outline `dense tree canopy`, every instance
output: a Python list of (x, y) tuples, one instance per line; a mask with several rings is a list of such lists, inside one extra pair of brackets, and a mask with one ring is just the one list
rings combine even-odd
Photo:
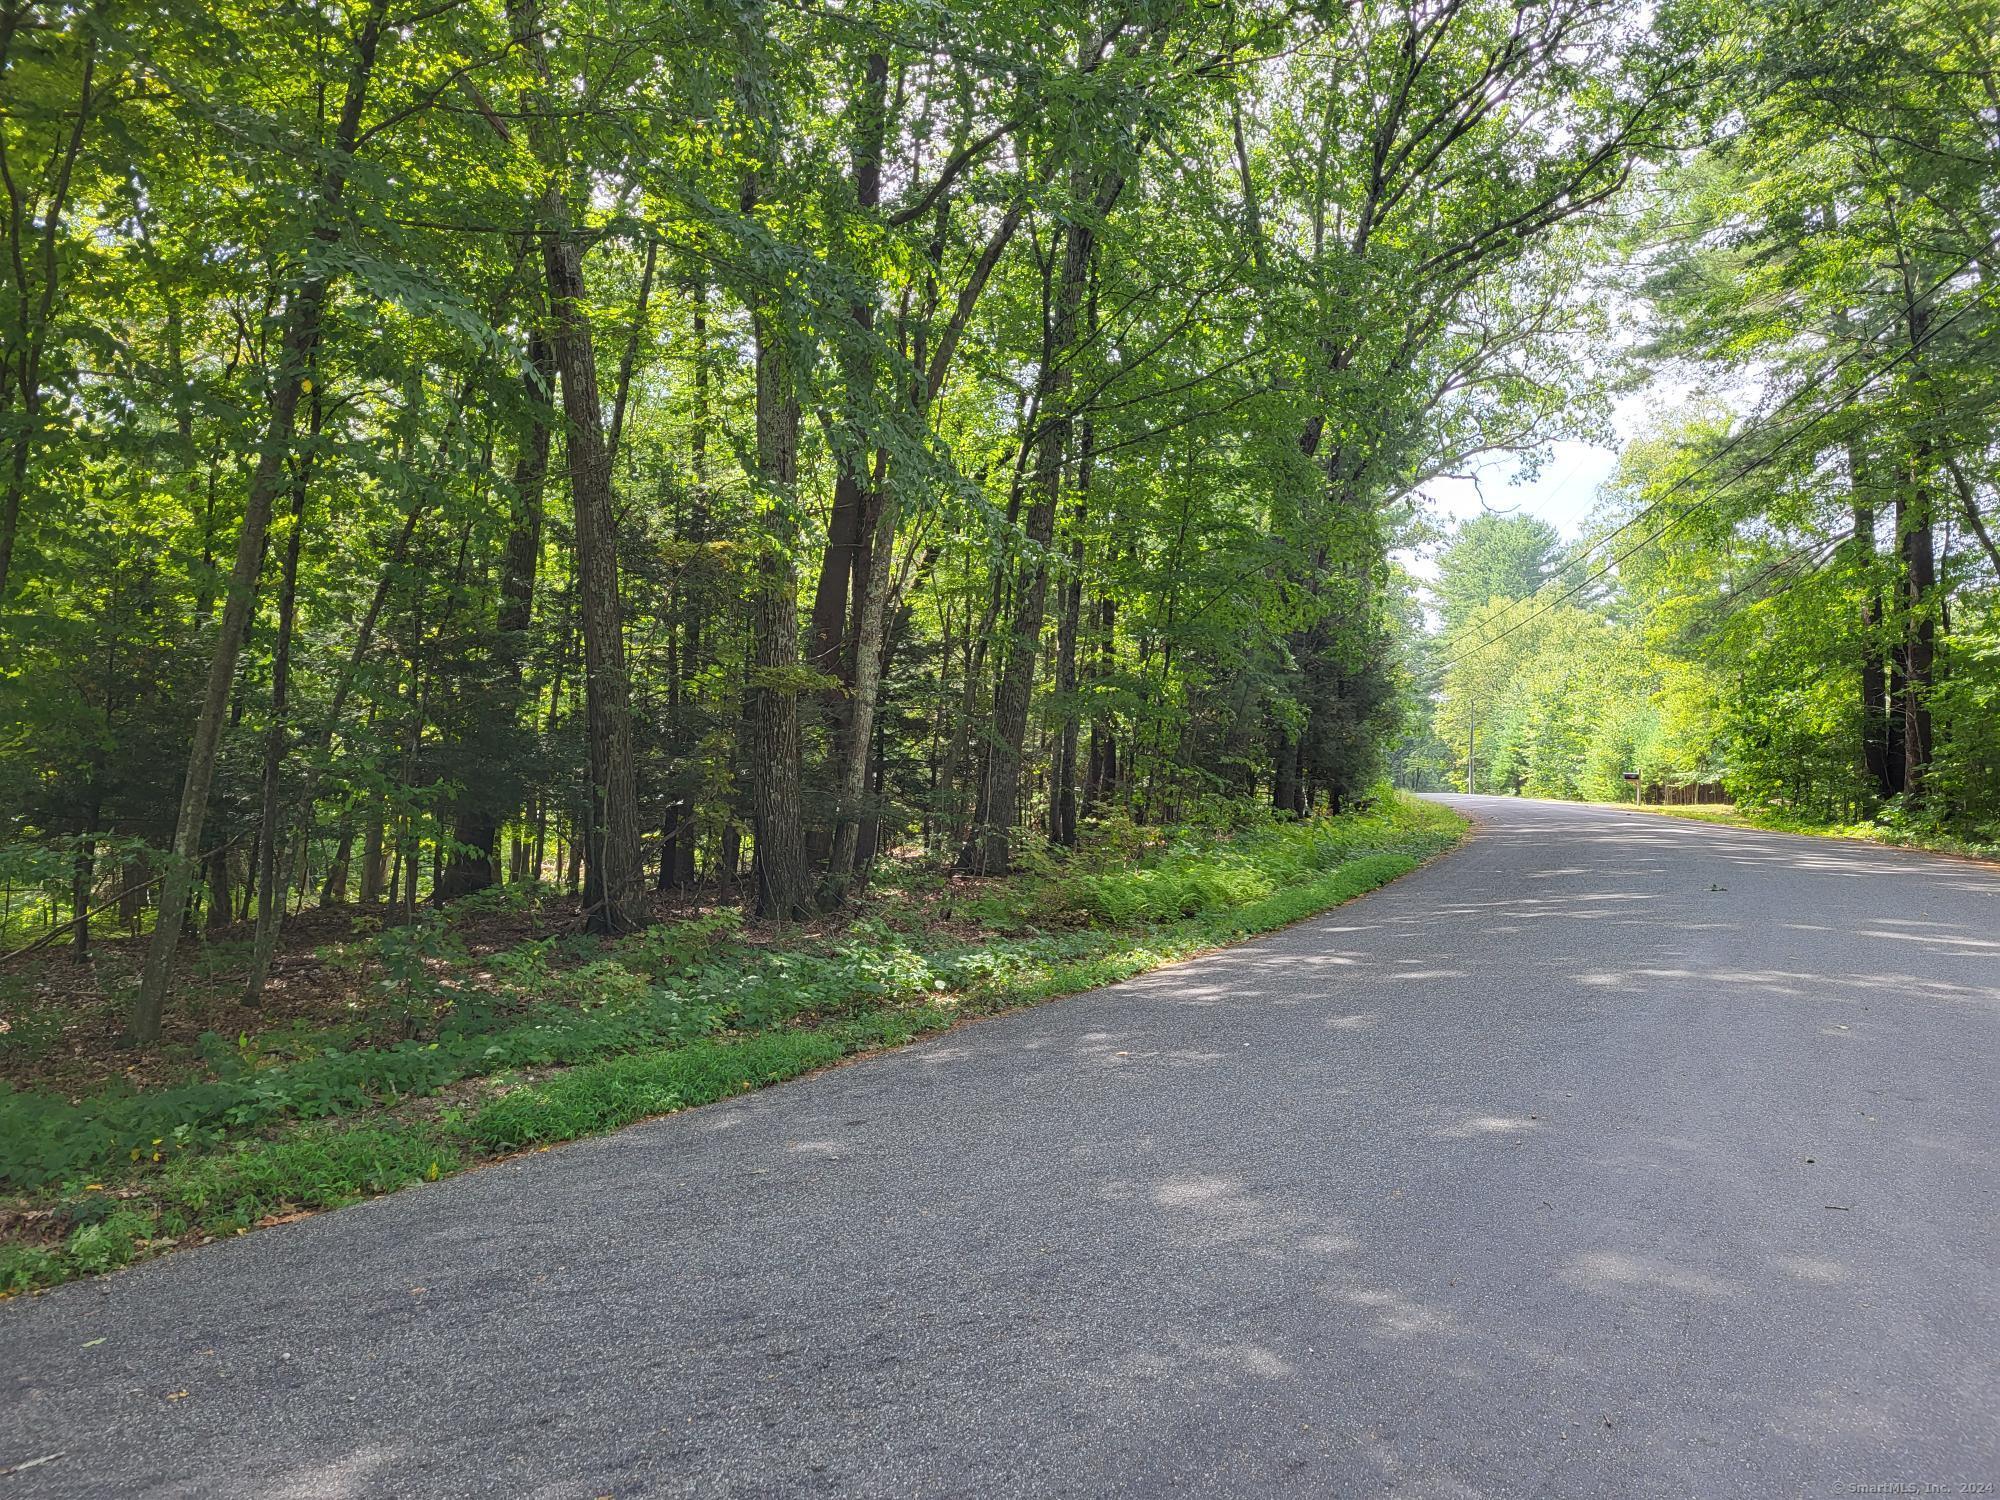
[[(0, 802), (10, 883), (50, 891), (85, 953), (93, 907), (153, 936), (132, 1030), (156, 1031), (184, 927), (250, 921), (263, 956), (290, 908), (358, 900), (393, 916), (507, 881), (567, 883), (594, 931), (644, 925), (663, 891), (735, 886), (762, 915), (792, 920), (845, 900), (892, 846), (990, 875), (1104, 817), (1170, 823), (1211, 798), (1261, 798), (1293, 814), (1365, 794), (1403, 722), (1462, 746), (1462, 702), (1481, 701), (1482, 786), (1606, 794), (1632, 757), (1858, 806), (1896, 795), (1969, 816), (1994, 806), (1991, 340), (1994, 27), (1977, 5), (1626, 6), (1589, 0), (1198, 6), (1167, 0), (806, 7), (615, 0), (281, 0), (269, 6), (17, 1), (0, 12), (9, 251), (0, 267), (0, 641)], [(1627, 457), (1594, 555), (1571, 556), (1535, 521), (1476, 521), (1447, 551), (1439, 644), (1390, 552), (1414, 536), (1423, 485), (1485, 454), (1524, 454), (1602, 417), (1611, 308), (1595, 273), (1624, 256), (1662, 358), (1724, 369), (1769, 391), (1754, 422), (1668, 428)]]
[[(1730, 19), (1739, 75), (1713, 143), (1662, 162), (1630, 240), (1652, 363), (1665, 361), (1752, 409), (1696, 407), (1665, 419), (1631, 445), (1605, 494), (1595, 534), (1562, 559), (1571, 574), (1528, 601), (1451, 562), (1496, 522), (1471, 522), (1445, 555), (1446, 666), (1435, 726), (1462, 764), (1467, 703), (1484, 702), (1494, 738), (1475, 768), (1481, 788), (1611, 796), (1625, 767), (1662, 792), (1707, 784), (1799, 816), (1844, 822), (1871, 817), (1989, 843), (2000, 833), (2000, 680), (1996, 675), (1995, 481), (2000, 479), (1991, 353), (2000, 322), (1994, 270), (2000, 215), (1992, 190), (2000, 149), (1992, 7), (1857, 4), (1757, 7)], [(1485, 620), (1452, 619), (1452, 600), (1469, 586)]]

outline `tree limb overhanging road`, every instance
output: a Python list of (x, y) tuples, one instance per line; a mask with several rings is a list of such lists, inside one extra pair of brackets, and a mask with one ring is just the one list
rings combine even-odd
[(1994, 1105), (2000, 966), (2000, 870), (1931, 856), (1672, 821), (1611, 808), (1452, 798), (1481, 822), (1468, 845), (1396, 885), (1271, 938), (764, 1092), (0, 1307), (7, 1387), (0, 1446), (10, 1496), (1207, 1495), (1655, 1496), (1852, 1493), (1855, 1485), (2000, 1481), (2000, 1112)]

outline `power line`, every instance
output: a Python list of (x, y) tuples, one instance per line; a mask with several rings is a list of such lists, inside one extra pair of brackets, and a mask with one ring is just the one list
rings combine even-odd
[[(1874, 336), (1858, 343), (1815, 380), (1801, 387), (1778, 406), (1773, 418), (1818, 386), (1832, 379), (1846, 365), (1862, 357), (1882, 335), (1892, 330), (1898, 318), (1892, 316)], [(1558, 574), (1569, 570), (1618, 535), (1643, 521), (1657, 510), (1673, 494), (1672, 489), (1616, 528), (1593, 540), (1552, 571)], [(2000, 237), (1965, 257), (1952, 269), (1933, 282), (1916, 300), (1926, 302), (1952, 280), (1975, 265), (1981, 257), (2000, 247)], [(1676, 483), (1676, 488), (1721, 458), (1751, 435), (1753, 430), (1746, 428), (1733, 437), (1693, 471)], [(1919, 347), (1942, 328), (1929, 328), (1918, 342)], [(1910, 353), (1915, 352), (1914, 348), (1897, 355), (1878, 375)], [(1948, 319), (1947, 324), (1964, 315), (1969, 306)], [(1871, 376), (1862, 382), (1863, 386), (1875, 377)]]
[[(1833, 415), (1836, 408), (1818, 412), (1771, 448), (1759, 454), (1716, 485), (1706, 497), (1614, 557), (1558, 597), (1548, 601), (1499, 634), (1479, 642), (1440, 664), (1436, 670), (1444, 671), (1502, 641), (1543, 614), (1575, 597), (1644, 547), (1660, 539), (1721, 498), (1729, 485), (1772, 460), (1797, 440)], [(1672, 496), (1762, 429), (1745, 427), (1692, 470), (1676, 479), (1656, 501), (1564, 563), (1558, 571), (1567, 571), (1606, 543), (1660, 509)], [(1979, 304), (1971, 303), (1926, 329), (1920, 337), (1863, 378), (1853, 394), (1857, 394), (1918, 352), (1937, 336), (1972, 311)], [(1862, 344), (1839, 359), (1820, 376), (1802, 386), (1777, 407), (1780, 413), (1826, 383), (1870, 345)], [(1975, 255), (1938, 279), (1924, 294), (1925, 299), (1974, 263)]]

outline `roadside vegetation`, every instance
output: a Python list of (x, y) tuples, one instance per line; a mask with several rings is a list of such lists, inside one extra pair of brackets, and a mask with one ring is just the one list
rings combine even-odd
[[(217, 1028), (169, 1038), (140, 1073), (116, 1040), (117, 996), (81, 1006), (60, 957), (0, 982), (0, 1065), (33, 1085), (0, 1089), (0, 1289), (12, 1294), (442, 1176), (513, 1151), (577, 1138), (752, 1089), (1004, 1009), (1114, 981), (1313, 914), (1389, 881), (1457, 840), (1463, 823), (1445, 809), (1396, 795), (1365, 812), (1285, 822), (1247, 813), (1162, 834), (1119, 821), (1096, 829), (1086, 848), (1005, 879), (970, 880), (911, 863), (881, 875), (869, 900), (837, 925), (747, 926), (735, 907), (712, 907), (619, 939), (574, 932), (575, 904), (536, 886), (507, 886), (385, 931), (350, 913), (350, 934), (283, 954), (273, 968), (278, 995), (295, 979), (312, 999), (292, 1014), (248, 1015), (233, 1003), (247, 953), (213, 952), (192, 1008)], [(134, 943), (101, 945), (98, 968), (111, 974)]]
[(1924, 825), (1909, 827), (1891, 818), (1848, 823), (1828, 822), (1795, 817), (1780, 808), (1733, 805), (1686, 806), (1642, 804), (1641, 810), (1685, 820), (1818, 837), (1863, 841), (1891, 847), (1918, 849), (1970, 859), (2000, 860), (2000, 836), (1978, 839), (1959, 838)]

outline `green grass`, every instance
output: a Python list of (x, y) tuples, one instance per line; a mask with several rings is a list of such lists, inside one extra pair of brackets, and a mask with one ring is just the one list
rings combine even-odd
[(376, 1049), (329, 1049), (266, 1066), (217, 1055), (216, 1078), (148, 1093), (109, 1091), (77, 1101), (0, 1089), (0, 1172), (15, 1186), (20, 1229), (0, 1246), (0, 1295), (34, 1290), (179, 1246), (245, 1232), (266, 1220), (332, 1207), (449, 1174), (494, 1156), (584, 1137), (765, 1086), (974, 1018), (1103, 985), (1296, 921), (1381, 886), (1458, 841), (1465, 824), (1444, 808), (1398, 797), (1365, 814), (1228, 832), (1189, 833), (1147, 849), (1113, 848), (992, 887), (977, 900), (982, 935), (972, 939), (922, 926), (907, 899), (893, 896), (834, 936), (774, 948), (743, 943), (726, 914), (625, 939), (578, 968), (551, 972), (546, 941), (487, 966), (488, 985), (451, 1003), (435, 1038)]
[(1810, 821), (1776, 808), (1760, 809), (1729, 805), (1670, 806), (1641, 804), (1640, 811), (1692, 821), (1817, 837), (1863, 841), (1891, 847), (1910, 848), (1968, 858), (1991, 860), (2000, 859), (2000, 842), (1954, 837), (1933, 829), (1875, 822), (1833, 823)]

